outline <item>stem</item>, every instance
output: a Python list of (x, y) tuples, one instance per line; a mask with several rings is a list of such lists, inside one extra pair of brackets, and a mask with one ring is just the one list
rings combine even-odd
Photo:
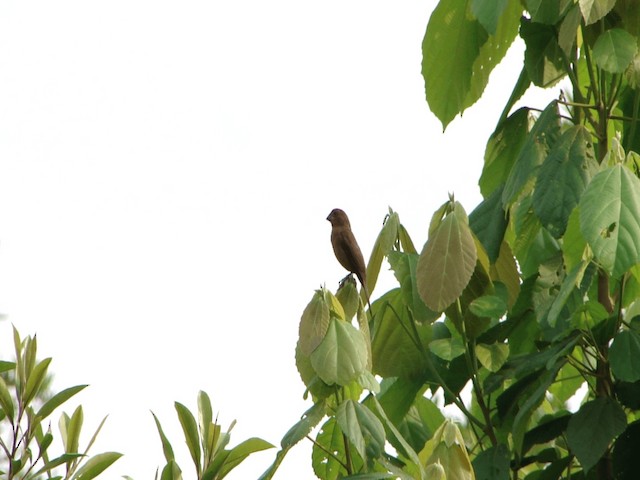
[(308, 434), (304, 437), (311, 441), (314, 445), (331, 457), (338, 463), (346, 470), (347, 470), (347, 465), (339, 458), (332, 452), (328, 450), (311, 437)]

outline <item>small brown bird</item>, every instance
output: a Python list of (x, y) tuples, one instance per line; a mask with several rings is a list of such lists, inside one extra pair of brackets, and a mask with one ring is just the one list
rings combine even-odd
[(368, 292), (366, 286), (366, 271), (364, 259), (361, 251), (351, 229), (349, 220), (345, 212), (340, 209), (333, 209), (326, 219), (332, 224), (331, 240), (332, 246), (336, 257), (341, 265), (350, 272), (355, 274), (359, 280), (366, 294), (368, 301)]

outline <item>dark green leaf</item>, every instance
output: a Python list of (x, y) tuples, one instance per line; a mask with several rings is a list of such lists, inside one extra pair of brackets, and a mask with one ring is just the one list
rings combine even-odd
[(507, 6), (508, 0), (472, 0), (471, 7), (472, 12), (488, 33), (492, 35), (496, 32), (499, 19)]
[(558, 44), (556, 31), (554, 26), (535, 23), (528, 19), (523, 18), (521, 24), (520, 34), (526, 45), (525, 58), (525, 66), (531, 80), (536, 86), (546, 88), (552, 86), (562, 78), (566, 73), (562, 59), (562, 50)]
[(474, 233), (487, 252), (491, 263), (495, 263), (499, 255), (504, 236), (507, 226), (507, 215), (502, 206), (502, 194), (504, 186), (497, 188), (486, 198), (479, 204), (469, 216), (469, 224)]
[(640, 467), (640, 455), (638, 455), (638, 445), (640, 445), (640, 419), (628, 425), (626, 429), (618, 438), (615, 443), (612, 456), (614, 476), (615, 480), (636, 480)]
[(528, 452), (534, 445), (547, 443), (561, 435), (566, 429), (571, 416), (569, 413), (562, 413), (558, 416), (550, 419), (544, 418), (539, 421), (537, 426), (528, 431), (524, 436), (523, 447), (523, 454)]
[(571, 450), (576, 456), (586, 471), (590, 470), (598, 461), (606, 451), (609, 445), (626, 427), (626, 416), (620, 405), (613, 399), (606, 397), (600, 397), (584, 404), (577, 413), (572, 416), (566, 431), (567, 442)]
[(561, 6), (559, 0), (526, 0), (527, 9), (531, 15), (531, 19), (535, 22), (550, 25), (555, 25), (559, 20), (561, 12)]
[(473, 465), (475, 473), (476, 480), (509, 480), (510, 476), (510, 456), (508, 448), (502, 443), (481, 452), (473, 461)]
[(586, 186), (597, 171), (598, 166), (594, 156), (593, 146), (590, 133), (582, 126), (574, 126), (564, 132), (550, 151), (540, 168), (533, 197), (533, 209), (540, 219), (542, 224), (557, 238), (561, 237), (565, 232), (570, 214), (577, 205)]
[(617, 333), (610, 348), (609, 357), (611, 368), (615, 377), (619, 380), (627, 382), (635, 382), (640, 380), (640, 334), (632, 330), (626, 330)]
[(560, 132), (557, 105), (555, 101), (549, 104), (542, 113), (529, 133), (520, 151), (507, 180), (502, 197), (503, 206), (508, 206), (516, 200), (525, 187), (529, 190), (533, 185), (537, 172), (550, 149), (554, 146)]

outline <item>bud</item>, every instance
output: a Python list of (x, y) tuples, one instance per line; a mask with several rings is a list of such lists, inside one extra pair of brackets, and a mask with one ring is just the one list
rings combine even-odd
[(463, 437), (457, 425), (449, 419), (446, 419), (440, 427), (435, 432), (433, 438), (429, 440), (423, 451), (432, 451), (426, 462), (427, 470), (434, 465), (440, 465), (446, 475), (446, 480), (475, 480), (475, 474), (468, 455)]
[(428, 465), (425, 471), (425, 477), (430, 480), (448, 480), (443, 466), (438, 462), (432, 464)]

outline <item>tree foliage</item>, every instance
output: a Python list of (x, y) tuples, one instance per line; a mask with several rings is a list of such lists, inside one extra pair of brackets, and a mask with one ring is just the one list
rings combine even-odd
[[(302, 315), (296, 363), (313, 405), (283, 438), (276, 460), (261, 478), (271, 478), (288, 450), (304, 438), (313, 438), (312, 464), (318, 478), (577, 479), (631, 479), (640, 469), (640, 457), (631, 453), (638, 431), (640, 383), (640, 146), (639, 118), (640, 102), (640, 3), (633, 0), (440, 0), (428, 23), (422, 47), (427, 104), (445, 127), (480, 97), (494, 69), (518, 35), (526, 45), (521, 73), (486, 148), (484, 168), (479, 183), (484, 199), (469, 215), (455, 198), (448, 199), (419, 234), (426, 239), (419, 254), (396, 212), (390, 210), (366, 268), (372, 292), (385, 257), (398, 280), (398, 286), (377, 296), (368, 312), (351, 281), (344, 282), (335, 294), (323, 287), (316, 292)], [(529, 85), (558, 89), (557, 99), (548, 104), (514, 108)], [(460, 426), (444, 418), (436, 402), (438, 392), (464, 416)]]

